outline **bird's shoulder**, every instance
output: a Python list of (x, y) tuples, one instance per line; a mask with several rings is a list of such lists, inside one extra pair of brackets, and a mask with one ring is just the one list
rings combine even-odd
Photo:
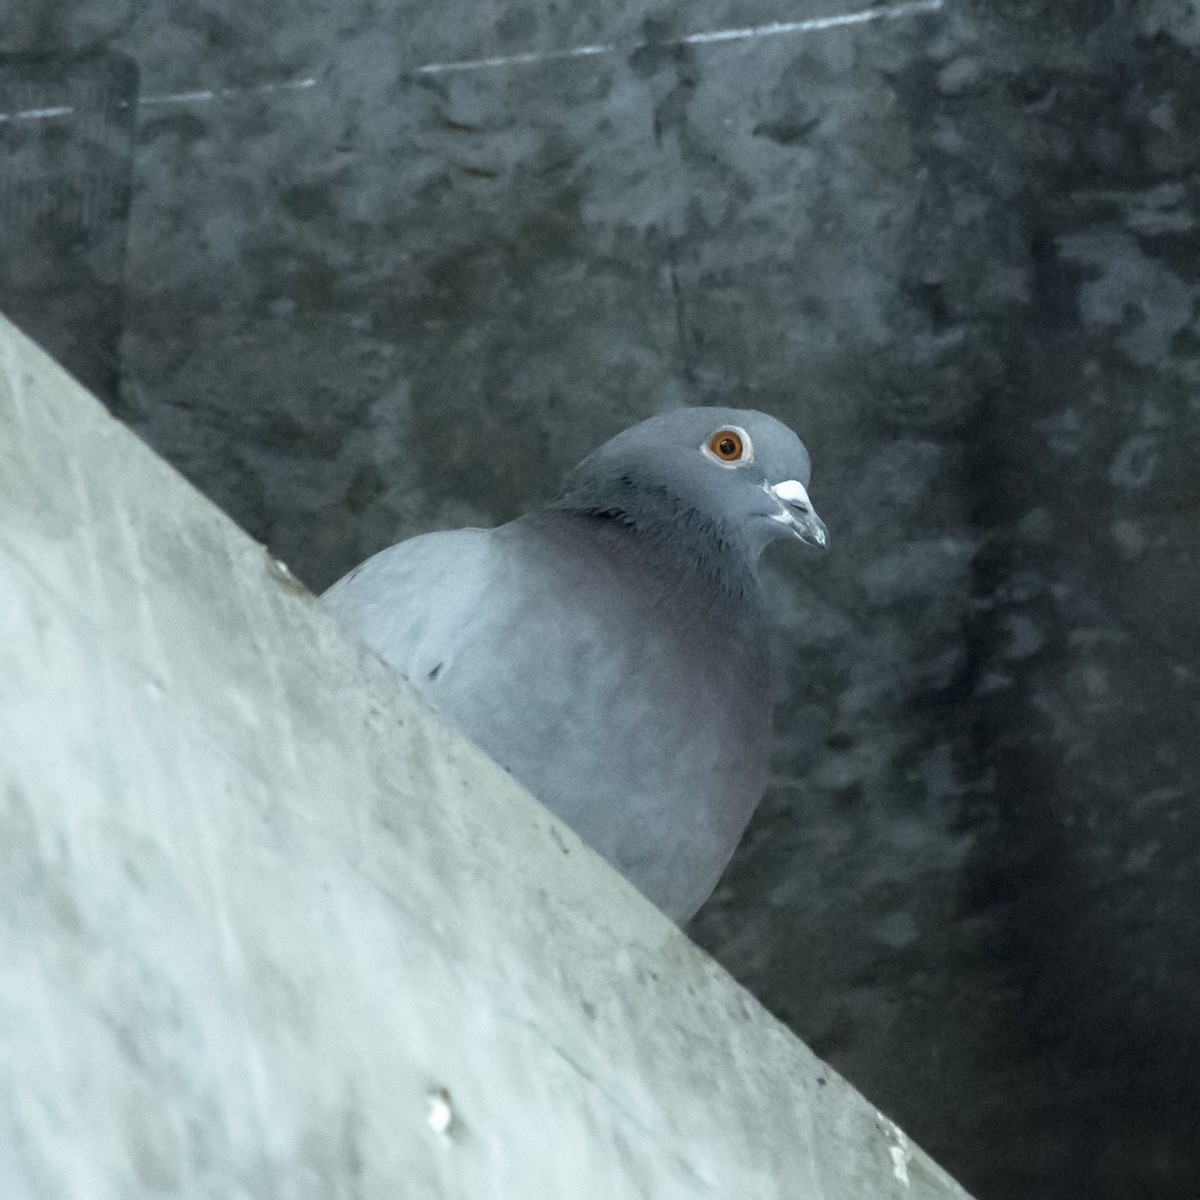
[(344, 628), (351, 629), (387, 661), (409, 675), (420, 668), (413, 658), (438, 652), (468, 625), (494, 587), (497, 557), (504, 551), (496, 546), (495, 530), (469, 528), (429, 533), (404, 540), (376, 553), (337, 581), (321, 597)]
[(492, 644), (493, 652), (509, 640), (538, 627), (558, 626), (564, 607), (588, 603), (587, 598), (612, 570), (599, 558), (595, 562), (556, 527), (522, 518), (495, 528), (440, 531), (409, 538), (376, 553), (332, 585), (321, 598), (341, 624), (358, 635), (383, 658), (414, 680), (458, 657), (460, 651), (481, 641)]

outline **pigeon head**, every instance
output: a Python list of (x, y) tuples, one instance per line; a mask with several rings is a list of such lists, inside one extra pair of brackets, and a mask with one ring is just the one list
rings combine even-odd
[(758, 411), (716, 407), (682, 409), (660, 414), (623, 431), (585, 458), (568, 476), (553, 509), (618, 520), (653, 537), (668, 529), (691, 529), (719, 540), (752, 566), (770, 541), (790, 537), (824, 549), (828, 532), (807, 495), (812, 466), (805, 446), (791, 430), (775, 419)]

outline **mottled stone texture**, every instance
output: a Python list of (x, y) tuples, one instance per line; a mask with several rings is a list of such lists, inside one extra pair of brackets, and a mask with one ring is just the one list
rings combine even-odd
[[(941, 12), (818, 33), (687, 47), (687, 32), (836, 12), (832, 3), (355, 4), (261, 9), (213, 0), (201, 6), (146, 5), (103, 42), (138, 63), (143, 97), (225, 86), (233, 93), (204, 103), (143, 103), (138, 114), (119, 413), (316, 588), (391, 539), (438, 525), (502, 520), (549, 494), (561, 470), (607, 434), (670, 403), (716, 401), (761, 406), (794, 423), (814, 452), (814, 498), (834, 537), (826, 560), (774, 559), (781, 617), (777, 764), (772, 789), (724, 884), (692, 932), (796, 1030), (986, 1200), (1193, 1196), (1200, 1173), (1200, 813), (1195, 806), (1200, 772), (1200, 470), (1200, 9), (1191, 1), (947, 0)], [(613, 53), (461, 73), (420, 74), (421, 63), (606, 43)], [(54, 51), (35, 31), (3, 49)]]
[(51, 55), (0, 55), (0, 125), (0, 306), (31, 335), (53, 348), (60, 361), (94, 392), (110, 400), (118, 395), (124, 287), (124, 258), (129, 207), (137, 77), (136, 63), (124, 54), (90, 53)]

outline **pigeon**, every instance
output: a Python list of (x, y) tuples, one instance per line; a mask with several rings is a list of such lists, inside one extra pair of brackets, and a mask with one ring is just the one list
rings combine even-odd
[(684, 924), (712, 893), (766, 787), (770, 737), (771, 693), (767, 614), (758, 576), (760, 553), (776, 539), (795, 539), (824, 550), (828, 531), (809, 500), (810, 457), (802, 441), (780, 421), (758, 411), (704, 406), (667, 411), (628, 428), (595, 450), (570, 472), (557, 496), (541, 509), (491, 529), (470, 528), (419, 535), (378, 552), (335, 583), (322, 598), (337, 620), (416, 686), (430, 702), (676, 922)]

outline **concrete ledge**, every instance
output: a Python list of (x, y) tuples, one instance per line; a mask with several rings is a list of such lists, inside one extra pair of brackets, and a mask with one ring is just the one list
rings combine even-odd
[(571, 1200), (692, 1197), (869, 1200), (966, 1194), (656, 911), (477, 751), (450, 731), (388, 670), (347, 643), (309, 594), (10, 325), (0, 320), (0, 1172), (5, 1200), (161, 1197), (439, 1197)]

